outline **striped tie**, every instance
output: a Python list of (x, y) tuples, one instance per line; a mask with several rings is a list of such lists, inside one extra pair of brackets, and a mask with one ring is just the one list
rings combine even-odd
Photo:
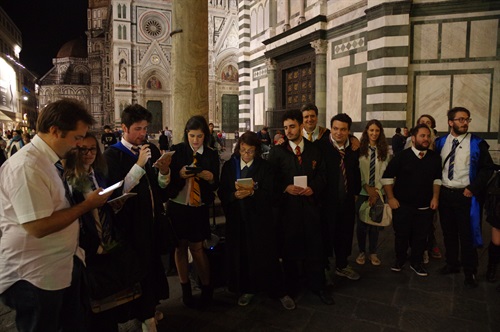
[(313, 132), (309, 132), (311, 133), (308, 133), (308, 140), (312, 142), (313, 142)]
[[(109, 243), (111, 239), (111, 226), (107, 215), (104, 208), (103, 207), (97, 208), (98, 212), (98, 216), (99, 220), (97, 220), (95, 224), (102, 243), (105, 244)], [(91, 185), (92, 192), (97, 189), (94, 180), (94, 175), (93, 171), (88, 174), (88, 179)]]
[(455, 156), (456, 150), (459, 144), (459, 143), (458, 139), (454, 139), (452, 143), (452, 148), (449, 157), (448, 180), (453, 180), (454, 174), (453, 175), (454, 171)]
[(65, 191), (65, 196), (71, 206), (75, 205), (75, 202), (73, 198), (67, 182), (64, 176), (64, 168), (60, 160), (55, 163), (55, 167), (56, 167), (59, 173), (61, 180), (62, 180)]
[(370, 187), (374, 187), (375, 185), (375, 175), (376, 155), (376, 148), (374, 147), (369, 147), (371, 151), (370, 158), (370, 166), (369, 181), (369, 185)]
[(299, 163), (301, 166), (302, 162), (301, 151), (300, 146), (297, 145), (295, 148), (295, 153), (297, 157)]
[[(190, 179), (191, 183), (191, 189), (189, 201), (189, 205), (197, 207), (201, 205), (201, 195), (200, 188), (199, 179), (196, 175)], [(193, 161), (192, 166), (196, 166), (197, 161), (196, 157), (196, 153), (194, 153), (193, 156)]]
[(344, 160), (345, 154), (345, 150), (343, 149), (338, 149), (338, 151), (341, 157), (340, 166), (344, 182), (345, 193), (348, 189), (347, 185), (347, 181), (346, 170)]

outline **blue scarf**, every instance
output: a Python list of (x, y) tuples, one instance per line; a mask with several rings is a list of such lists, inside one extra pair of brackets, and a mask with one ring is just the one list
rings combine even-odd
[[(479, 202), (476, 196), (472, 196), (470, 213), (472, 241), (474, 247), (479, 248), (483, 246), (483, 241), (482, 237), (481, 230), (480, 207)], [(474, 181), (477, 175), (478, 171), (480, 151), (479, 145), (482, 140), (481, 138), (471, 133), (470, 148), (470, 158), (469, 179), (471, 184)], [(440, 137), (436, 139), (435, 143), (436, 151), (440, 154), (446, 140), (447, 135)]]

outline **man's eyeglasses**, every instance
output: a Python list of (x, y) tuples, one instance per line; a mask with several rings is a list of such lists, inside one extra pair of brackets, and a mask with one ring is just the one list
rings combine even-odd
[(85, 148), (78, 148), (78, 149), (83, 155), (87, 155), (89, 152), (94, 155), (97, 153), (97, 148), (89, 148), (91, 149)]
[(239, 151), (241, 155), (246, 154), (250, 155), (254, 155), (255, 154), (255, 150), (251, 149), (253, 150), (249, 149), (249, 150), (240, 149)]
[(458, 121), (460, 123), (469, 123), (473, 120), (470, 118), (456, 118), (452, 120), (454, 121)]

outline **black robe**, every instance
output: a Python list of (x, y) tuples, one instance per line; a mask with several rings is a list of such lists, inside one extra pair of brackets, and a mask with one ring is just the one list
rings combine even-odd
[(228, 289), (233, 292), (240, 293), (251, 293), (259, 291), (266, 291), (276, 296), (284, 296), (283, 292), (280, 293), (281, 274), (277, 252), (276, 225), (271, 213), (274, 181), (274, 176), (271, 165), (266, 161), (260, 158), (254, 159), (246, 177), (254, 179), (255, 187), (254, 194), (243, 199), (237, 199), (234, 195), (236, 191), (235, 183), (240, 173), (240, 156), (233, 155), (231, 159), (223, 164), (220, 187), (218, 193), (226, 218), (226, 244), (228, 283)]
[[(318, 208), (318, 203), (326, 184), (325, 173), (325, 167), (321, 153), (316, 144), (304, 139), (304, 150), (302, 154), (302, 161), (301, 165), (286, 139), (283, 144), (276, 146), (270, 151), (269, 160), (274, 169), (275, 175), (275, 205), (277, 209), (277, 217), (279, 225), (283, 258), (296, 259), (302, 259), (306, 258), (315, 260), (320, 258), (322, 250), (320, 214)], [(300, 176), (307, 175), (307, 184), (313, 191), (313, 196), (295, 196), (284, 192), (287, 186), (294, 183), (294, 176)]]
[[(158, 303), (160, 299), (168, 298), (168, 284), (163, 266), (160, 257), (160, 241), (166, 241), (162, 232), (165, 228), (162, 223), (167, 223), (163, 203), (166, 199), (166, 190), (161, 188), (158, 183), (158, 170), (150, 166), (161, 156), (157, 146), (150, 144), (152, 158), (145, 165), (146, 174), (141, 177), (140, 182), (130, 191), (138, 194), (127, 200), (122, 208), (116, 215), (117, 224), (125, 241), (130, 244), (139, 257), (142, 266), (148, 273), (141, 283), (143, 294), (138, 300), (143, 311), (148, 311)], [(134, 155), (119, 142), (105, 150), (104, 154), (108, 167), (108, 183), (114, 183), (123, 180), (137, 161), (137, 156)], [(122, 195), (123, 186), (113, 192), (112, 198)]]

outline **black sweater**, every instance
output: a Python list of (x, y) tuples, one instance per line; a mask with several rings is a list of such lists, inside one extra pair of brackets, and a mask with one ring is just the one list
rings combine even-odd
[(434, 151), (428, 150), (423, 159), (417, 157), (411, 148), (408, 148), (396, 155), (389, 163), (383, 175), (383, 179), (390, 178), (395, 178), (394, 190), (394, 196), (401, 204), (408, 205), (418, 208), (429, 207), (433, 194), (433, 182), (437, 179), (441, 179), (442, 175), (441, 164), (441, 157)]

